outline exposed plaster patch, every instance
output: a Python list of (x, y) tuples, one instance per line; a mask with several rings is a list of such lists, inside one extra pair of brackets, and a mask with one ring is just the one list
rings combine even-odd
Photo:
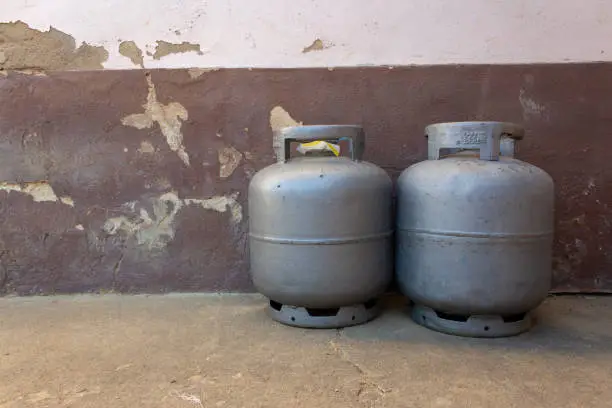
[(220, 148), (218, 152), (218, 156), (220, 167), (219, 174), (221, 178), (225, 178), (230, 177), (239, 165), (242, 158), (242, 154), (236, 149), (233, 146)]
[(119, 46), (119, 53), (124, 56), (130, 59), (134, 65), (140, 66), (140, 67), (144, 68), (144, 56), (142, 51), (137, 45), (134, 41), (122, 41)]
[(242, 221), (243, 217), (242, 206), (238, 203), (237, 199), (239, 195), (237, 192), (226, 196), (214, 196), (208, 199), (185, 199), (184, 202), (188, 205), (200, 205), (203, 209), (216, 211), (221, 213), (230, 212), (230, 223), (233, 225), (237, 225)]
[[(136, 215), (132, 217), (121, 216), (108, 219), (103, 226), (103, 230), (110, 235), (115, 235), (122, 232), (129, 236), (134, 236), (139, 245), (145, 245), (149, 249), (163, 248), (170, 241), (174, 239), (175, 233), (173, 226), (174, 219), (182, 206), (182, 202), (175, 193), (167, 193), (152, 201), (153, 213), (151, 216), (145, 208), (140, 208)], [(127, 203), (124, 207), (131, 211), (135, 211), (136, 207), (135, 203)]]
[(219, 68), (190, 68), (187, 70), (191, 79), (196, 79), (206, 73), (219, 70)]
[(0, 52), (2, 56), (0, 64), (0, 70), (72, 70), (103, 69), (103, 64), (108, 58), (109, 54), (103, 47), (90, 45), (83, 43), (77, 48), (75, 38), (52, 27), (46, 32), (32, 29), (22, 21), (8, 23), (0, 23)]
[(243, 219), (242, 206), (237, 202), (238, 192), (225, 196), (216, 196), (206, 199), (180, 199), (176, 192), (168, 192), (151, 200), (153, 210), (151, 215), (145, 208), (139, 208), (138, 203), (134, 202), (125, 203), (123, 207), (128, 211), (133, 212), (133, 216), (121, 216), (108, 219), (103, 226), (103, 231), (109, 235), (115, 235), (122, 233), (135, 238), (138, 245), (146, 246), (149, 250), (162, 249), (175, 238), (175, 218), (184, 207), (191, 205), (199, 206), (206, 210), (210, 210), (222, 213), (230, 211), (230, 223), (237, 226)]
[(9, 72), (18, 74), (23, 75), (33, 76), (40, 77), (45, 77), (48, 75), (42, 70), (27, 69), (11, 70), (9, 71), (0, 69), (0, 75), (4, 76), (8, 76)]
[(73, 199), (67, 196), (58, 198), (51, 186), (51, 185), (46, 182), (43, 181), (39, 182), (32, 182), (19, 184), (15, 183), (0, 182), (0, 191), (24, 193), (31, 196), (34, 202), (59, 202), (72, 207), (75, 205)]
[(531, 98), (527, 95), (524, 89), (519, 90), (519, 101), (521, 105), (523, 112), (523, 119), (527, 120), (531, 118), (542, 118), (547, 119), (547, 110), (545, 106), (537, 102)]
[(583, 190), (582, 194), (586, 196), (590, 195), (596, 187), (595, 181), (593, 178), (589, 178), (586, 188)]
[(172, 151), (176, 152), (180, 159), (188, 166), (190, 165), (189, 157), (183, 144), (183, 135), (181, 131), (182, 121), (188, 120), (188, 112), (179, 102), (172, 102), (168, 105), (164, 105), (157, 100), (156, 89), (149, 74), (147, 75), (148, 91), (147, 101), (143, 106), (146, 112), (137, 114), (130, 115), (122, 119), (122, 124), (140, 129), (151, 128), (156, 121), (159, 125), (162, 133), (166, 139), (168, 145)]
[(292, 118), (290, 114), (286, 110), (280, 106), (275, 106), (270, 112), (270, 126), (273, 132), (273, 147), (277, 160), (281, 160), (285, 158), (282, 157), (282, 141), (278, 139), (277, 135), (277, 131), (283, 128), (288, 127), (302, 126), (303, 122), (299, 122)]
[(142, 141), (137, 151), (142, 154), (150, 154), (155, 153), (155, 148), (150, 142), (146, 141)]
[(195, 52), (199, 55), (203, 55), (200, 45), (187, 42), (177, 43), (171, 43), (164, 41), (157, 41), (157, 45), (154, 53), (152, 57), (156, 60), (159, 60), (164, 57), (173, 54), (192, 52)]
[(71, 197), (65, 196), (64, 197), (60, 197), (59, 199), (62, 203), (71, 207), (74, 207), (75, 205), (74, 201)]
[(308, 46), (304, 48), (303, 47), (302, 53), (307, 53), (315, 51), (321, 51), (325, 49), (329, 48), (333, 46), (333, 44), (329, 43), (325, 43), (320, 39), (318, 38), (313, 41), (313, 43)]

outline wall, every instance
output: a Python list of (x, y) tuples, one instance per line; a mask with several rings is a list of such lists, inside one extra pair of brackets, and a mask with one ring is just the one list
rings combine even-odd
[(244, 0), (136, 0), (130, 1), (14, 0), (0, 10), (0, 164), (0, 291), (20, 294), (93, 291), (251, 290), (247, 272), (246, 186), (254, 172), (273, 161), (271, 128), (296, 123), (362, 123), (368, 134), (367, 159), (381, 165), (395, 177), (405, 167), (424, 158), (423, 126), (436, 121), (496, 119), (523, 123), (528, 131), (520, 156), (550, 172), (557, 182), (557, 235), (555, 249), (555, 288), (560, 291), (608, 291), (612, 289), (612, 241), (609, 179), (612, 175), (607, 156), (612, 86), (611, 3), (604, 1), (492, 1), (488, 0), (376, 1), (270, 0), (263, 3)]
[(83, 43), (104, 47), (109, 57), (101, 62), (105, 68), (120, 69), (139, 68), (140, 59), (135, 63), (121, 54), (120, 43), (133, 41), (132, 50), (143, 53), (142, 63), (146, 68), (233, 67), (336, 67), (370, 65), (505, 64), (610, 61), (612, 57), (612, 27), (609, 23), (612, 7), (607, 0), (590, 0), (583, 2), (568, 0), (518, 0), (510, 2), (501, 0), (438, 0), (421, 2), (397, 0), (371, 1), (339, 0), (331, 2), (320, 0), (270, 0), (263, 2), (248, 0), (216, 0), (208, 1), (186, 0), (105, 0), (93, 2), (78, 0), (13, 0), (2, 6), (2, 21), (24, 21), (33, 29), (45, 31), (51, 26), (73, 37), (77, 45)]

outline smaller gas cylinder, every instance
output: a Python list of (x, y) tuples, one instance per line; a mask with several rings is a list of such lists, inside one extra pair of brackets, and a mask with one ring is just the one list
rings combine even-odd
[[(249, 235), (251, 272), (254, 284), (258, 291), (271, 299), (268, 311), (272, 318), (288, 325), (323, 328), (340, 327), (362, 323), (375, 317), (378, 310), (376, 300), (386, 289), (392, 277), (392, 182), (384, 170), (372, 164), (362, 161), (364, 146), (364, 132), (360, 126), (305, 126), (282, 129), (274, 134), (280, 153), (280, 161), (263, 169), (254, 176), (249, 187)], [(323, 142), (343, 140), (349, 140), (351, 148), (351, 157), (337, 157), (337, 146)], [(291, 157), (291, 142), (301, 142), (299, 150), (306, 154), (301, 157)]]
[(553, 179), (543, 170), (514, 158), (515, 145), (523, 136), (523, 129), (514, 124), (495, 122), (458, 122), (434, 124), (425, 128), (429, 146), (428, 160), (414, 165), (404, 171), (398, 181), (396, 272), (400, 288), (415, 304), (412, 314), (415, 321), (427, 327), (447, 333), (479, 337), (495, 337), (519, 334), (532, 326), (531, 312), (546, 298), (551, 282), (554, 192)]

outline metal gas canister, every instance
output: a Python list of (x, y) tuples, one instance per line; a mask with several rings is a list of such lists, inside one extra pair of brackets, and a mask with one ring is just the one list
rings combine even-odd
[[(357, 126), (306, 126), (286, 128), (277, 132), (274, 139), (279, 141), (280, 158), (278, 162), (263, 169), (254, 176), (249, 187), (249, 231), (251, 274), (254, 284), (258, 291), (270, 299), (269, 314), (275, 319), (286, 324), (305, 327), (339, 327), (362, 323), (376, 316), (378, 310), (376, 299), (387, 287), (392, 277), (392, 182), (384, 170), (370, 163), (362, 161), (365, 141), (363, 128)], [(333, 153), (291, 157), (291, 142), (336, 141), (346, 138), (350, 143), (351, 157), (338, 157)]]
[(546, 298), (551, 282), (554, 196), (553, 179), (543, 170), (514, 158), (515, 145), (523, 136), (524, 130), (515, 124), (496, 122), (457, 122), (430, 125), (425, 129), (428, 140), (428, 160), (414, 165), (404, 171), (398, 181), (396, 272), (400, 288), (415, 304), (412, 314), (415, 321), (430, 328), (452, 334), (481, 337), (497, 337), (519, 334), (532, 326), (532, 311)]

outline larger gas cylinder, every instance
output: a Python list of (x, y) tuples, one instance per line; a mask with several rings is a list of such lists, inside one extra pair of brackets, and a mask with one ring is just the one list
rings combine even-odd
[(426, 129), (428, 140), (428, 160), (411, 166), (402, 173), (398, 181), (396, 272), (400, 288), (415, 304), (412, 314), (415, 321), (432, 329), (465, 336), (494, 337), (518, 334), (530, 328), (532, 323), (531, 311), (547, 297), (551, 282), (554, 192), (553, 180), (546, 172), (533, 165), (514, 158), (514, 144), (523, 137), (524, 130), (515, 124), (495, 122), (458, 122), (429, 125)]

